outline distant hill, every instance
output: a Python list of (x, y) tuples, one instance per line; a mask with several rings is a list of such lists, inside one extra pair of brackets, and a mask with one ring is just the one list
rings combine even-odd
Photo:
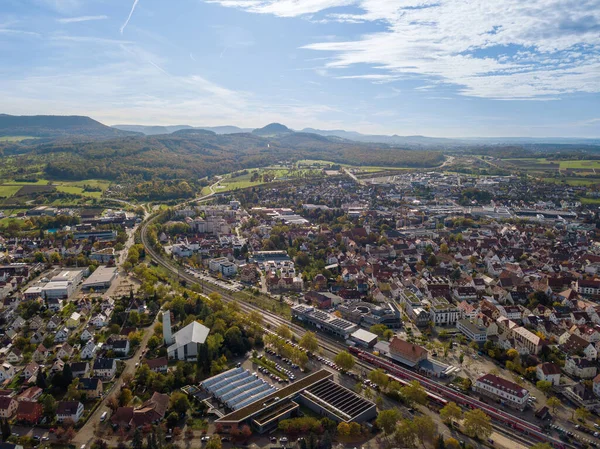
[(264, 127), (253, 130), (252, 133), (253, 134), (264, 137), (269, 137), (285, 135), (294, 133), (295, 132), (284, 125), (277, 123), (272, 123)]
[(116, 129), (109, 127), (97, 121), (85, 116), (50, 116), (46, 115), (30, 116), (15, 116), (4, 114), (0, 114), (0, 136), (21, 136), (44, 137), (54, 138), (57, 137), (70, 137), (75, 136), (101, 138), (109, 138), (131, 136), (138, 135), (138, 133), (129, 132)]
[(198, 130), (198, 129), (211, 131), (217, 134), (229, 134), (251, 132), (253, 128), (242, 128), (235, 126), (195, 127), (188, 125), (158, 126), (130, 125), (120, 124), (118, 125), (113, 125), (112, 128), (127, 131), (139, 132), (145, 135), (152, 135), (169, 134), (183, 130), (189, 129)]

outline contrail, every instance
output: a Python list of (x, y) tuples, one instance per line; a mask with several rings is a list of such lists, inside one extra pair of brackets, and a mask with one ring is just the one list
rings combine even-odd
[(125, 22), (120, 29), (120, 33), (123, 34), (125, 28), (128, 24), (137, 5), (139, 1), (140, 0), (134, 0), (131, 10)]

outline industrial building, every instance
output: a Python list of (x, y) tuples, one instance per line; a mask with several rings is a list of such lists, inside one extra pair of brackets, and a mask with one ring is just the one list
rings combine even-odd
[(363, 329), (359, 329), (352, 333), (350, 337), (350, 341), (356, 345), (361, 347), (370, 348), (374, 347), (378, 340), (378, 336), (375, 334), (370, 332)]
[(304, 305), (296, 305), (291, 308), (293, 318), (302, 321), (319, 329), (340, 337), (347, 339), (354, 332), (358, 329), (358, 325), (313, 307)]
[(92, 289), (96, 290), (105, 290), (109, 288), (114, 280), (117, 278), (118, 272), (117, 268), (114, 268), (102, 266), (99, 267), (83, 282), (82, 287), (83, 290), (88, 290)]
[(301, 405), (320, 415), (325, 416), (337, 422), (364, 422), (375, 418), (377, 413), (375, 404), (367, 400), (348, 389), (335, 383), (332, 372), (322, 369), (299, 380), (283, 388), (261, 398), (222, 417), (216, 421), (226, 432), (247, 423), (258, 433), (264, 433), (277, 427), (280, 420), (298, 416)]
[(232, 410), (238, 410), (254, 402), (258, 401), (276, 391), (276, 388), (256, 375), (256, 373), (251, 374), (248, 370), (239, 367), (230, 370), (208, 379), (202, 382), (200, 386), (227, 407)]

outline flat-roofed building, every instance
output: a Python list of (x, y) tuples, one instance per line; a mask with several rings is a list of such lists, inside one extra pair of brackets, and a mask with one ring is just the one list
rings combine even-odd
[(480, 343), (487, 341), (487, 328), (478, 325), (471, 320), (464, 319), (457, 321), (456, 328), (470, 340), (475, 342)]
[[(376, 417), (376, 408), (374, 403), (363, 398), (352, 391), (335, 383), (332, 372), (322, 369), (230, 413), (220, 418), (215, 422), (227, 432), (244, 424), (249, 424), (257, 433), (264, 433), (277, 427), (278, 421), (299, 415), (299, 409), (301, 405), (322, 416), (326, 416), (337, 422), (362, 422), (370, 420)], [(222, 383), (223, 379), (217, 381)]]
[(111, 267), (100, 266), (83, 282), (82, 287), (83, 290), (88, 290), (92, 289), (97, 290), (105, 290), (109, 288), (114, 280), (118, 277), (118, 272), (117, 268)]
[(296, 305), (291, 308), (292, 313), (292, 317), (299, 320), (307, 323), (317, 328), (346, 339), (354, 332), (358, 329), (358, 325), (313, 307), (304, 305)]
[(375, 334), (370, 332), (363, 329), (359, 329), (350, 335), (350, 340), (358, 345), (363, 347), (372, 348), (376, 344), (378, 340), (378, 336)]

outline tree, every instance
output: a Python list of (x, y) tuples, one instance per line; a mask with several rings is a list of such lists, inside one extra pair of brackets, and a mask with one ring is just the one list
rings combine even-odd
[(462, 409), (454, 402), (448, 402), (447, 405), (442, 408), (439, 413), (441, 418), (446, 422), (449, 423), (460, 420), (462, 417)]
[(148, 341), (148, 345), (149, 349), (153, 351), (161, 345), (161, 340), (155, 335), (153, 335)]
[(53, 396), (45, 394), (40, 397), (40, 402), (43, 408), (43, 414), (46, 419), (51, 422), (55, 416), (57, 407), (57, 403)]
[(506, 353), (507, 357), (513, 361), (519, 357), (519, 355), (518, 351), (513, 348), (510, 348)]
[(550, 444), (545, 442), (543, 443), (540, 442), (533, 445), (530, 449), (553, 449), (553, 446)]
[(576, 417), (579, 421), (584, 421), (589, 418), (589, 417), (591, 413), (590, 411), (583, 407), (580, 407), (576, 409), (574, 413)]
[(209, 440), (206, 445), (206, 449), (222, 449), (222, 444), (219, 436), (217, 435), (213, 435)]
[(337, 434), (341, 437), (346, 437), (350, 435), (350, 427), (348, 423), (344, 422), (340, 422), (337, 427)]
[(396, 428), (394, 435), (394, 439), (397, 445), (404, 448), (412, 448), (416, 446), (417, 435), (415, 426), (411, 420), (404, 419), (399, 422)]
[(136, 428), (133, 435), (132, 439), (131, 444), (132, 449), (143, 449), (144, 445), (143, 446), (143, 441), (142, 434), (139, 428)]
[(446, 449), (446, 447), (444, 439), (442, 435), (438, 435), (434, 448), (437, 449)]
[(334, 363), (340, 367), (343, 371), (349, 371), (353, 368), (355, 364), (355, 360), (353, 356), (349, 352), (345, 351), (341, 351), (336, 355), (334, 359)]
[(536, 387), (545, 394), (549, 394), (548, 393), (551, 389), (553, 385), (551, 381), (541, 380), (536, 383)]
[(475, 438), (485, 439), (489, 437), (493, 431), (490, 417), (486, 413), (479, 409), (475, 409), (466, 412), (464, 415), (463, 424), (466, 434)]
[(119, 399), (118, 397), (119, 404), (120, 406), (124, 406), (128, 405), (131, 401), (133, 397), (131, 390), (127, 388), (122, 388), (119, 394)]
[(423, 446), (425, 446), (425, 442), (432, 441), (435, 436), (437, 432), (437, 427), (435, 423), (431, 417), (427, 415), (425, 415), (414, 418), (413, 423), (415, 431), (417, 438)]
[(377, 426), (383, 430), (386, 435), (391, 435), (394, 431), (397, 423), (401, 416), (400, 412), (396, 409), (387, 409), (379, 412), (376, 421)]
[(389, 383), (389, 378), (387, 374), (381, 369), (376, 369), (369, 372), (368, 379), (384, 390), (388, 387)]
[(289, 341), (292, 337), (292, 333), (289, 327), (290, 326), (288, 326), (284, 324), (280, 324), (276, 330), (276, 334), (283, 338)]
[(313, 352), (313, 353), (318, 351), (319, 345), (318, 341), (316, 337), (315, 333), (308, 331), (302, 337), (299, 342), (300, 346), (308, 351)]
[(2, 440), (6, 442), (11, 435), (12, 434), (10, 425), (7, 419), (2, 419), (2, 421), (0, 421), (0, 427), (2, 435)]
[(408, 404), (424, 404), (427, 399), (427, 394), (425, 390), (419, 382), (414, 380), (408, 384), (400, 389), (400, 394)]
[(552, 413), (555, 413), (556, 411), (562, 404), (559, 398), (553, 396), (548, 399), (546, 404), (552, 411)]
[(190, 404), (187, 395), (181, 392), (172, 392), (170, 399), (170, 408), (177, 412), (177, 413), (182, 414), (186, 413), (190, 408)]
[(243, 425), (240, 430), (240, 434), (244, 440), (247, 440), (252, 435), (252, 431), (250, 427), (247, 425)]

